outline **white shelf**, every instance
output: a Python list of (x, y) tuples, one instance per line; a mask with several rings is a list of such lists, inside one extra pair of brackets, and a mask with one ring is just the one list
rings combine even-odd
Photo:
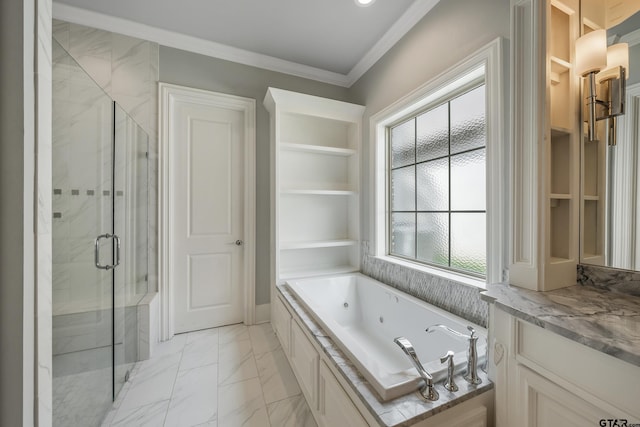
[(356, 195), (358, 192), (351, 190), (330, 190), (308, 189), (282, 189), (280, 194), (287, 195), (316, 195), (339, 196), (343, 196)]
[(352, 149), (332, 147), (331, 146), (315, 145), (302, 144), (281, 142), (280, 145), (281, 149), (289, 151), (293, 151), (310, 153), (331, 155), (340, 156), (350, 156), (356, 154), (356, 150)]
[(335, 247), (352, 246), (358, 244), (358, 241), (349, 239), (339, 239), (337, 240), (306, 241), (300, 242), (280, 242), (280, 247), (282, 250), (305, 249), (324, 248)]
[(328, 268), (320, 269), (307, 270), (287, 271), (282, 271), (280, 274), (280, 280), (289, 280), (297, 278), (312, 277), (316, 276), (329, 275), (350, 273), (359, 271), (358, 267), (352, 266), (348, 266), (340, 266)]
[(361, 125), (363, 106), (270, 88), (265, 98), (265, 106), (271, 114), (274, 130), (271, 141), (274, 157), (271, 193), (274, 201), (275, 216), (271, 218), (275, 233), (272, 243), (273, 254), (272, 265), (273, 283), (279, 283), (287, 279), (359, 271), (360, 267), (360, 201), (359, 197)]
[(573, 260), (565, 258), (553, 257), (551, 257), (550, 260), (550, 264), (563, 264), (568, 262), (572, 262)]
[(571, 199), (571, 195), (570, 194), (556, 193), (551, 193), (550, 195), (550, 199), (563, 200), (569, 200)]

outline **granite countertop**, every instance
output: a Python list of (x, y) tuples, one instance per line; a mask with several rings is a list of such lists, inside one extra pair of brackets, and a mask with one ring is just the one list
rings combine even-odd
[(441, 397), (435, 402), (428, 402), (421, 397), (417, 391), (386, 402), (379, 400), (377, 393), (327, 334), (296, 299), (292, 291), (285, 285), (276, 287), (313, 335), (325, 354), (351, 386), (352, 390), (360, 397), (363, 403), (381, 426), (396, 427), (406, 427), (428, 418), (456, 405), (492, 389), (493, 384), (482, 370), (478, 369), (479, 376), (482, 380), (481, 384), (477, 386), (469, 385), (459, 374), (455, 380), (460, 390), (452, 394), (444, 389), (442, 382), (436, 383), (436, 388)]
[(547, 292), (539, 292), (528, 290), (505, 284), (487, 285), (487, 291), (482, 293), (482, 298), (510, 314), (577, 342), (640, 367), (640, 297), (596, 287), (578, 285)]

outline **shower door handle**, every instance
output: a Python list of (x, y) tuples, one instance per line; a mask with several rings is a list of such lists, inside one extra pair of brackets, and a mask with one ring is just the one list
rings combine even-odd
[[(95, 266), (99, 269), (108, 270), (113, 269), (119, 265), (120, 261), (120, 239), (116, 234), (106, 234), (99, 235), (95, 240), (94, 253)], [(115, 248), (115, 252), (116, 260), (115, 264), (107, 265), (100, 265), (100, 240), (104, 238), (105, 239), (113, 239), (116, 245)]]

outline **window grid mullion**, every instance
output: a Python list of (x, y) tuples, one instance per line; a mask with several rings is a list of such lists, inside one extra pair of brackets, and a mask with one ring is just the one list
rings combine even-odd
[(418, 200), (418, 189), (417, 152), (417, 117), (414, 117), (414, 166), (413, 164), (414, 172), (414, 224), (414, 259), (418, 260), (418, 232), (417, 230), (418, 226), (417, 222)]

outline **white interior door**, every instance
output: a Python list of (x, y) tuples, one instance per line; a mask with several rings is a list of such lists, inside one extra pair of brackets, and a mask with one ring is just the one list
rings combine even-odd
[(242, 322), (243, 318), (244, 262), (243, 230), (244, 222), (244, 157), (245, 143), (244, 112), (215, 105), (215, 93), (209, 102), (203, 102), (201, 93), (197, 99), (177, 98), (170, 111), (168, 146), (169, 150), (170, 200), (170, 278), (173, 295), (174, 329), (176, 333)]

